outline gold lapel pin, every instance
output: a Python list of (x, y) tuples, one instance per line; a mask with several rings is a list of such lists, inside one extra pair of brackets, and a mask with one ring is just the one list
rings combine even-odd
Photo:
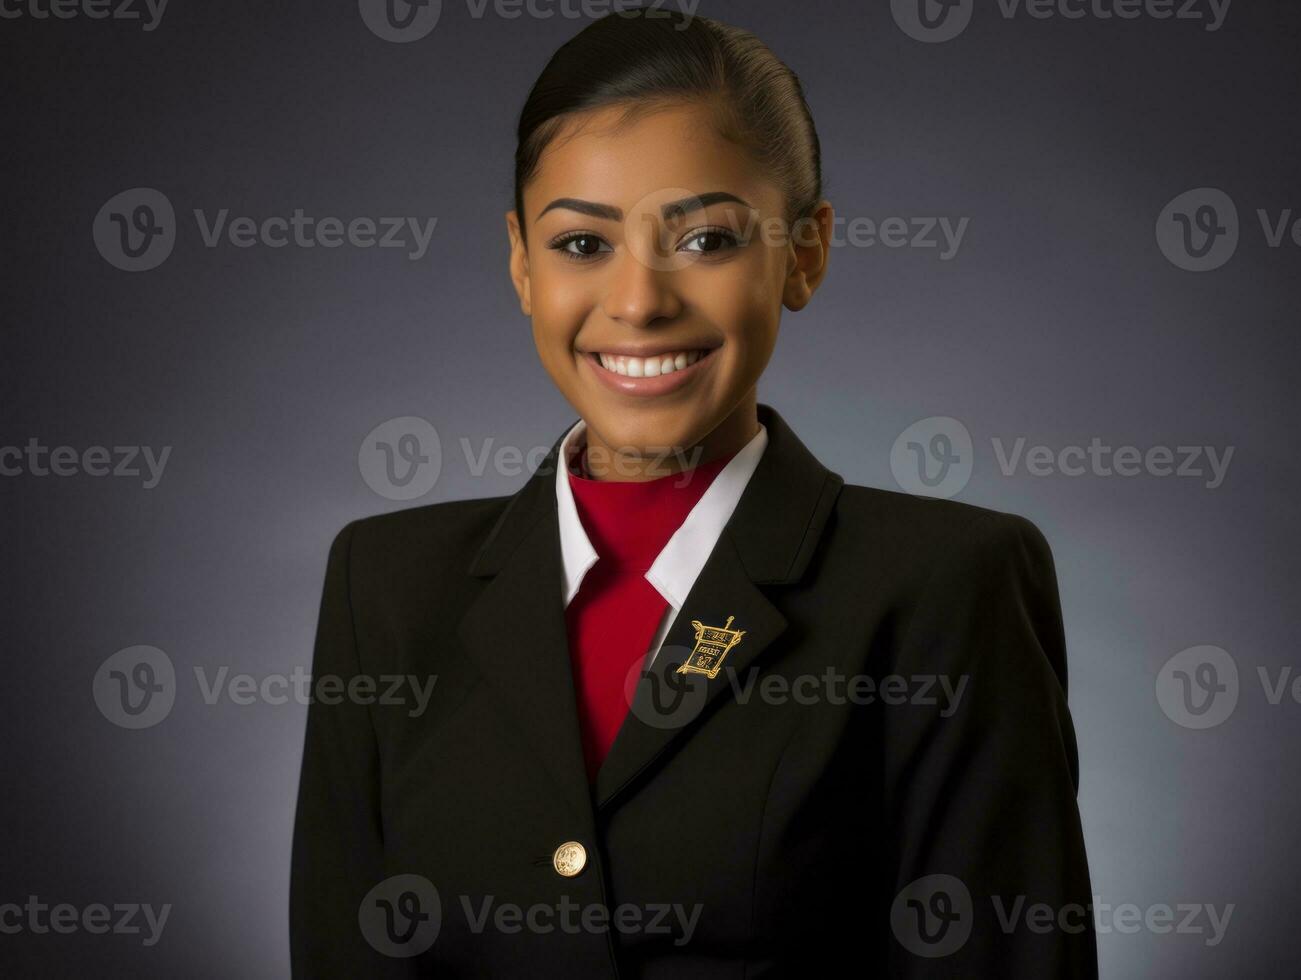
[(738, 644), (746, 631), (729, 629), (735, 616), (729, 616), (723, 627), (706, 626), (698, 620), (692, 620), (691, 624), (695, 630), (696, 644), (684, 663), (676, 669), (678, 674), (692, 672), (705, 674), (711, 679), (715, 678), (719, 672), (724, 658), (730, 649)]

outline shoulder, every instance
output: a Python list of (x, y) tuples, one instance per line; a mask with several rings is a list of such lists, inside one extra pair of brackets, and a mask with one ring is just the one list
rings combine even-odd
[(836, 518), (849, 529), (862, 533), (872, 530), (915, 547), (951, 546), (958, 538), (994, 541), (1024, 538), (1043, 540), (1042, 532), (1032, 521), (1020, 515), (973, 504), (845, 483), (836, 504)]
[(879, 561), (896, 570), (895, 579), (911, 591), (944, 582), (965, 581), (971, 583), (998, 581), (1019, 570), (1037, 577), (1053, 575), (1052, 551), (1040, 527), (1024, 516), (972, 504), (846, 483), (842, 488), (835, 507), (836, 536), (840, 543), (867, 560)]
[(855, 570), (856, 589), (880, 593), (893, 623), (897, 658), (892, 669), (898, 672), (944, 670), (958, 675), (979, 666), (983, 677), (996, 676), (1000, 670), (1038, 688), (1065, 691), (1067, 678), (1064, 630), (1054, 560), (1047, 540), (1036, 524), (1021, 515), (964, 503), (848, 485), (843, 488), (838, 515), (850, 549), (841, 553), (842, 567)]
[(331, 548), (331, 560), (341, 560), (351, 569), (353, 576), (388, 578), (418, 571), (423, 578), (444, 569), (463, 574), (478, 548), (512, 499), (510, 495), (441, 502), (358, 518), (349, 522), (336, 533)]

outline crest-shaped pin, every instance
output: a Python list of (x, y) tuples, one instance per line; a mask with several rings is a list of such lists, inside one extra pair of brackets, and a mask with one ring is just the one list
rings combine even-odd
[(677, 673), (703, 673), (711, 679), (716, 677), (729, 650), (738, 644), (746, 631), (730, 629), (735, 616), (729, 616), (723, 627), (706, 626), (698, 620), (690, 621), (696, 633), (696, 644), (684, 663), (677, 668)]

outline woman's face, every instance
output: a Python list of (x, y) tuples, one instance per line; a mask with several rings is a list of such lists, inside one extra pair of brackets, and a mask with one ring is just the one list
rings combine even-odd
[[(620, 109), (594, 110), (575, 119), (549, 144), (523, 194), (528, 246), (523, 245), (515, 212), (507, 214), (512, 247), (511, 271), (524, 313), (531, 316), (534, 339), (543, 364), (560, 391), (588, 424), (588, 450), (606, 450), (626, 475), (647, 464), (656, 468), (633, 479), (663, 475), (740, 448), (755, 434), (756, 384), (774, 350), (782, 307), (801, 309), (824, 272), (831, 220), (829, 204), (819, 210), (819, 225), (792, 238), (784, 227), (785, 196), (741, 148), (719, 136), (708, 107), (695, 105), (657, 110), (619, 128)], [(664, 450), (681, 456), (663, 460)]]

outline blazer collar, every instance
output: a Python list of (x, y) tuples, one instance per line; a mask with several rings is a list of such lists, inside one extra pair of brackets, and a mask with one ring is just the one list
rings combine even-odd
[[(772, 407), (759, 402), (758, 418), (768, 431), (766, 449), (663, 642), (660, 654), (633, 687), (631, 708), (599, 772), (594, 792), (585, 775), (564, 614), (564, 578), (554, 480), (564, 433), (491, 528), (468, 566), (469, 575), (491, 579), (462, 615), (456, 633), (464, 648), (508, 705), (508, 712), (578, 816), (608, 805), (681, 738), (689, 737), (729, 685), (729, 672), (746, 670), (786, 628), (786, 619), (758, 586), (795, 583), (803, 576), (825, 530), (843, 479), (818, 461)], [(696, 644), (695, 622), (722, 627), (730, 615), (744, 636), (725, 658), (725, 670), (715, 676), (675, 673)], [(666, 709), (664, 691), (674, 692)]]
[[(761, 423), (758, 431), (746, 445), (733, 456), (716, 476), (679, 527), (674, 531), (644, 577), (675, 610), (681, 607), (689, 590), (737, 503), (767, 445), (767, 429)], [(564, 579), (562, 602), (567, 607), (577, 593), (586, 574), (599, 558), (582, 524), (566, 468), (556, 468), (555, 489)], [(561, 440), (557, 460), (566, 460), (584, 438), (585, 423), (580, 419)]]

